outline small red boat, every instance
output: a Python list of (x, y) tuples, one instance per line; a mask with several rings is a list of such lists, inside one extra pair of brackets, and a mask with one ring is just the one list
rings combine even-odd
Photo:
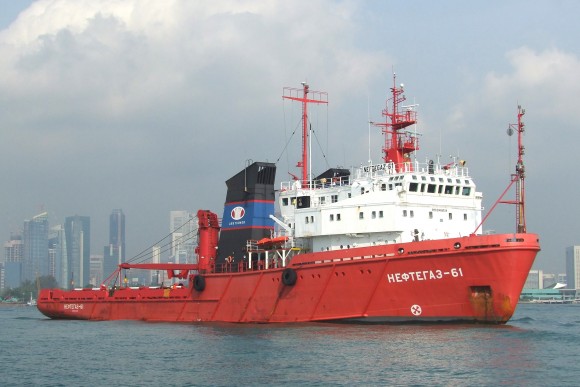
[[(391, 96), (384, 111), (385, 122), (376, 124), (385, 134), (382, 163), (368, 163), (353, 169), (332, 168), (314, 178), (310, 173), (308, 147), (308, 104), (327, 104), (327, 93), (311, 91), (305, 82), (301, 89), (285, 88), (283, 98), (301, 102), (303, 111), (301, 178), (275, 186), (276, 164), (260, 162), (252, 163), (226, 182), (228, 189), (222, 221), (213, 211), (201, 210), (197, 213), (197, 264), (144, 263), (124, 262), (108, 281), (96, 289), (43, 289), (38, 298), (38, 309), (48, 317), (58, 319), (206, 322), (280, 323), (318, 321), (386, 322), (425, 322), (458, 321), (506, 323), (514, 313), (524, 282), (540, 248), (538, 235), (527, 233), (525, 221), (523, 146), (521, 142), (523, 109), (518, 108), (519, 158), (510, 186), (495, 204), (499, 203), (512, 185), (516, 185), (516, 200), (502, 202), (516, 204), (516, 233), (486, 235), (482, 233), (482, 197), (462, 160), (441, 165), (437, 162), (418, 163), (410, 157), (420, 148), (416, 133), (407, 129), (417, 121), (414, 106), (400, 106), (404, 100), (403, 87), (397, 87), (394, 76)], [(175, 282), (172, 286), (130, 287), (122, 285), (123, 273), (130, 269), (162, 270)]]

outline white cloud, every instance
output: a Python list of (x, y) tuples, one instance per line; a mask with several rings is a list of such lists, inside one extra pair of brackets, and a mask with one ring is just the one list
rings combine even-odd
[[(265, 91), (281, 80), (309, 77), (325, 84), (339, 85), (338, 90), (358, 90), (384, 63), (385, 55), (362, 52), (354, 48), (349, 7), (336, 3), (325, 2), (293, 4), (282, 2), (219, 2), (215, 3), (139, 1), (84, 1), (44, 0), (33, 4), (13, 25), (0, 36), (0, 43), (5, 50), (0, 83), (16, 102), (19, 95), (24, 99), (50, 97), (64, 102), (60, 108), (66, 109), (81, 105), (83, 110), (103, 117), (130, 114), (170, 99), (173, 104), (202, 100), (225, 91), (234, 93), (233, 101), (241, 101), (244, 94), (253, 91)], [(55, 115), (54, 106), (49, 106), (50, 113)]]
[(567, 118), (580, 119), (580, 111), (577, 107), (577, 97), (580, 93), (580, 59), (572, 53), (564, 52), (554, 48), (538, 52), (528, 47), (522, 47), (508, 52), (506, 56), (513, 69), (512, 73), (506, 74), (491, 73), (486, 76), (484, 87), (484, 97), (496, 106), (510, 100), (518, 99), (534, 110), (535, 114), (548, 115), (555, 119), (564, 114)]
[[(85, 197), (92, 212), (106, 213), (119, 205), (94, 193), (101, 191), (120, 199), (133, 197), (135, 187), (150, 180), (151, 207), (175, 206), (185, 194), (192, 206), (201, 205), (218, 211), (224, 198), (211, 192), (242, 165), (245, 159), (274, 159), (283, 148), (281, 121), (281, 91), (283, 86), (299, 86), (300, 81), (307, 79), (314, 89), (329, 91), (335, 111), (340, 111), (341, 98), (366, 91), (366, 86), (389, 67), (384, 53), (361, 50), (356, 47), (356, 28), (351, 16), (358, 10), (347, 2), (324, 1), (280, 2), (246, 1), (195, 2), (187, 1), (86, 1), (40, 0), (27, 9), (5, 30), (0, 32), (0, 125), (3, 137), (11, 139), (0, 143), (0, 157), (18, 166), (18, 187), (5, 192), (7, 200), (15, 200), (23, 189), (38, 197), (62, 198), (59, 203), (52, 203), (60, 212), (80, 210), (69, 208), (71, 191), (62, 187), (73, 187), (77, 198)], [(179, 184), (182, 177), (189, 181), (182, 190), (171, 190), (168, 197), (166, 184)], [(194, 185), (196, 197), (191, 199), (187, 184)], [(46, 187), (46, 191), (34, 189), (39, 185)], [(210, 191), (198, 187), (212, 186)]]

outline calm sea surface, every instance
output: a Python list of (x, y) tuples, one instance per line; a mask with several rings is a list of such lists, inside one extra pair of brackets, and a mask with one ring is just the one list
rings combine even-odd
[(0, 385), (67, 386), (176, 386), (199, 385), (231, 386), (236, 385), (444, 385), (457, 386), (472, 385), (565, 386), (580, 385), (580, 305), (544, 305), (520, 304), (510, 324), (503, 326), (462, 325), (353, 325), (331, 324), (269, 325), (201, 324), (178, 324), (119, 321), (113, 322), (58, 321), (46, 319), (34, 307), (0, 307)]

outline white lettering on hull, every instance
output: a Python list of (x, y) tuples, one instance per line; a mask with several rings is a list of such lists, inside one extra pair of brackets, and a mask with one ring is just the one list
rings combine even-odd
[(74, 303), (76, 304), (63, 304), (64, 310), (68, 310), (73, 312), (77, 312), (79, 310), (83, 310), (84, 308), (84, 304), (78, 304)]
[(457, 268), (452, 268), (448, 271), (436, 270), (428, 270), (391, 273), (387, 274), (387, 279), (389, 283), (398, 283), (409, 282), (422, 281), (439, 280), (448, 277), (456, 278), (463, 277), (463, 272), (461, 267)]

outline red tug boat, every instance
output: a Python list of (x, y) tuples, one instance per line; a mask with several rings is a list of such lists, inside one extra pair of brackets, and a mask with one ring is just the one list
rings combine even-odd
[[(313, 178), (309, 172), (309, 152), (308, 105), (328, 103), (327, 93), (311, 91), (305, 82), (301, 89), (284, 88), (283, 98), (302, 103), (302, 176), (275, 189), (276, 164), (256, 161), (226, 182), (228, 189), (221, 226), (217, 214), (204, 210), (197, 212), (198, 235), (197, 264), (150, 263), (122, 263), (109, 280), (120, 279), (124, 271), (131, 269), (161, 270), (185, 283), (168, 287), (142, 287), (112, 286), (106, 282), (97, 289), (43, 289), (38, 296), (38, 310), (52, 319), (110, 320), (135, 320), (177, 322), (279, 323), (323, 321), (370, 322), (431, 322), (454, 321), (493, 323), (506, 323), (515, 311), (523, 285), (540, 247), (538, 235), (527, 233), (525, 219), (523, 146), (522, 142), (524, 110), (518, 107), (518, 123), (510, 126), (518, 132), (518, 161), (509, 185), (491, 210), (500, 202), (512, 185), (516, 186), (515, 200), (502, 202), (516, 205), (516, 233), (486, 235), (482, 234), (482, 198), (462, 160), (443, 165), (433, 161), (420, 163), (411, 159), (419, 144), (417, 134), (407, 129), (417, 121), (414, 106), (403, 106), (403, 86), (397, 86), (393, 75), (393, 86), (384, 111), (385, 122), (377, 124), (385, 135), (382, 163), (369, 163), (354, 169), (332, 168)], [(276, 196), (280, 212), (274, 213)]]

